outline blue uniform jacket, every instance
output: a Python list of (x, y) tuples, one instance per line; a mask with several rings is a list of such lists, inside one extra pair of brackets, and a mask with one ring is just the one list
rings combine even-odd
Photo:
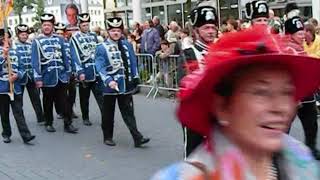
[(96, 80), (96, 76), (98, 76), (98, 73), (96, 72), (95, 65), (95, 53), (96, 47), (98, 42), (96, 34), (90, 32), (88, 33), (83, 33), (79, 31), (78, 30), (72, 37), (70, 41), (71, 56), (73, 64), (75, 65), (75, 68), (78, 75), (83, 74), (85, 74), (85, 81), (87, 82), (91, 82)]
[[(20, 81), (22, 79), (24, 72), (23, 65), (20, 63), (18, 55), (14, 49), (10, 49), (9, 54), (9, 55), (11, 62), (12, 71), (18, 75), (18, 79), (14, 82), (14, 93), (16, 94), (20, 94), (22, 93)], [(10, 90), (8, 75), (8, 66), (7, 62), (3, 57), (3, 47), (0, 47), (0, 94), (8, 94)]]
[(26, 42), (24, 43), (17, 41), (15, 44), (16, 51), (19, 58), (19, 60), (23, 67), (24, 71), (24, 73), (22, 78), (20, 81), (21, 85), (26, 85), (28, 82), (29, 81), (33, 82), (33, 71), (31, 59), (31, 43)]
[(69, 68), (67, 72), (71, 74), (71, 73), (75, 73), (76, 71), (75, 66), (72, 60), (71, 55), (70, 43), (69, 41), (65, 39), (64, 42), (66, 54), (67, 59), (69, 66)]
[(33, 41), (32, 44), (32, 64), (34, 71), (34, 77), (35, 81), (43, 81), (43, 87), (53, 87), (57, 85), (59, 81), (64, 83), (68, 83), (70, 75), (68, 71), (70, 69), (66, 53), (66, 50), (63, 38), (56, 35), (47, 36), (41, 35)]
[[(109, 39), (104, 42), (98, 45), (96, 52), (96, 68), (100, 75), (104, 85), (104, 90), (103, 88), (104, 95), (130, 94), (135, 90), (139, 77), (137, 69), (137, 62), (135, 54), (132, 46), (129, 42), (125, 40), (121, 40), (127, 56), (129, 69), (128, 67), (129, 78), (127, 85), (125, 82), (125, 68), (123, 64), (123, 61), (121, 57), (121, 53), (118, 48), (118, 44)], [(112, 81), (116, 81), (118, 84), (119, 92), (109, 87), (109, 83)]]

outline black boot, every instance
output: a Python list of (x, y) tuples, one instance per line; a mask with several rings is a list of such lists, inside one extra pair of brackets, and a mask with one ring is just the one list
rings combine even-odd
[(150, 140), (150, 138), (146, 138), (142, 137), (141, 139), (137, 140), (134, 141), (134, 146), (138, 148), (139, 147), (140, 147), (144, 144), (148, 143)]
[(83, 124), (86, 126), (91, 126), (92, 124), (89, 119), (85, 119), (84, 121), (83, 119)]
[(69, 125), (65, 125), (64, 131), (68, 133), (74, 134), (78, 133), (78, 128), (76, 128), (71, 124)]
[(31, 135), (27, 137), (22, 138), (24, 139), (23, 140), (25, 144), (29, 144), (30, 141), (34, 140), (36, 136), (32, 135)]
[(11, 141), (10, 137), (3, 137), (3, 142), (6, 143), (10, 143)]
[(47, 132), (56, 132), (55, 128), (51, 125), (47, 125), (45, 128)]
[(109, 146), (116, 146), (116, 143), (111, 139), (106, 139), (105, 141), (104, 139), (104, 144), (108, 145)]

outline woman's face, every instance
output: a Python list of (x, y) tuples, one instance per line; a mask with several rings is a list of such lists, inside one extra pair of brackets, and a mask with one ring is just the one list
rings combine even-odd
[(312, 43), (314, 39), (313, 36), (313, 35), (310, 31), (306, 31), (305, 34), (305, 39), (307, 43)]
[(144, 26), (145, 30), (146, 29), (150, 28), (150, 25), (148, 21), (145, 21)]
[(240, 147), (250, 150), (254, 149), (263, 152), (274, 152), (280, 150), (281, 146), (281, 138), (284, 132), (286, 132), (296, 112), (297, 103), (294, 99), (295, 89), (290, 74), (285, 70), (281, 68), (259, 66), (254, 66), (245, 71), (243, 74), (236, 78), (233, 94), (229, 98), (216, 97), (215, 110), (217, 118), (218, 120), (228, 121), (227, 125), (221, 126), (224, 133), (234, 142)]

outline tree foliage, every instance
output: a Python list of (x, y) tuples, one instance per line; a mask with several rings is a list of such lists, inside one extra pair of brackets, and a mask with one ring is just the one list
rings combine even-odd
[(34, 27), (36, 29), (40, 28), (41, 25), (40, 20), (41, 15), (44, 13), (44, 1), (42, 0), (34, 0), (36, 5), (37, 5), (36, 10), (36, 15), (32, 20), (35, 22)]
[(19, 19), (19, 23), (23, 22), (22, 21), (21, 14), (22, 16), (22, 11), (24, 7), (28, 7), (30, 4), (34, 3), (34, 0), (15, 0), (14, 3), (14, 12), (17, 16), (18, 14)]

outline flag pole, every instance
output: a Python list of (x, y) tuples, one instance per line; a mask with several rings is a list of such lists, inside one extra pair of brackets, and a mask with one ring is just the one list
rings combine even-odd
[[(8, 74), (9, 80), (12, 75), (13, 71), (12, 70), (12, 63), (9, 54), (10, 47), (9, 42), (9, 36), (8, 29), (7, 16), (6, 11), (7, 7), (6, 0), (2, 0), (3, 14), (4, 34), (4, 44), (3, 51), (4, 57), (7, 63)], [(8, 95), (9, 95), (11, 101), (14, 101), (14, 83), (9, 81), (9, 91)]]

